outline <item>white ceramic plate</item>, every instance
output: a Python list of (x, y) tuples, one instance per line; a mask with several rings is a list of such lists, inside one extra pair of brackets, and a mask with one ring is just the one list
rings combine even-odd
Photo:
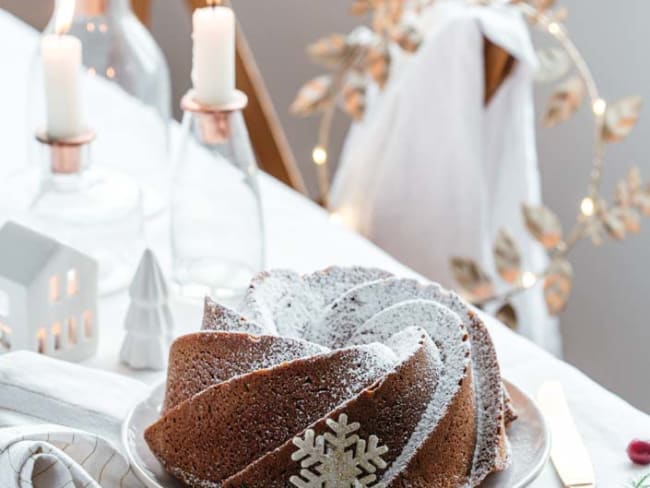
[(522, 488), (527, 486), (538, 477), (545, 466), (550, 455), (551, 441), (550, 432), (543, 416), (536, 404), (528, 395), (508, 381), (504, 381), (519, 417), (510, 427), (507, 432), (511, 444), (512, 456), (512, 464), (507, 470), (490, 475), (479, 487), (483, 488)]
[[(481, 488), (522, 488), (530, 484), (540, 473), (548, 460), (550, 449), (550, 434), (543, 417), (533, 400), (511, 383), (505, 382), (519, 416), (508, 431), (512, 449), (512, 464), (508, 470), (490, 475), (481, 486)], [(122, 431), (122, 438), (129, 459), (136, 474), (148, 488), (182, 488), (184, 485), (166, 473), (162, 466), (152, 454), (143, 438), (143, 433), (146, 427), (156, 421), (159, 417), (164, 395), (164, 383), (153, 389), (147, 399), (136, 405), (126, 419)]]

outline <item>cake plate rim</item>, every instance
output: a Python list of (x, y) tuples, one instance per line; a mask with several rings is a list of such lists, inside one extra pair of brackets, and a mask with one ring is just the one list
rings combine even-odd
[[(156, 416), (147, 421), (152, 422), (158, 419), (166, 382), (162, 381), (151, 388), (148, 395), (131, 408), (122, 425), (121, 434), (122, 445), (131, 466), (138, 479), (148, 488), (184, 488), (183, 484), (165, 472), (161, 465), (149, 450), (142, 435), (146, 426), (138, 423), (138, 419), (151, 417), (155, 412)], [(527, 425), (526, 421), (531, 422), (536, 426), (538, 435), (535, 440), (538, 454), (523, 475), (512, 484), (512, 466), (502, 472), (492, 473), (478, 488), (525, 488), (537, 479), (547, 464), (550, 456), (551, 444), (551, 435), (546, 420), (534, 399), (514, 383), (505, 379), (503, 381), (511, 395), (513, 403), (519, 414), (519, 418), (513, 425), (513, 429)], [(516, 445), (511, 443), (511, 452), (514, 463), (517, 459)], [(145, 456), (149, 456), (149, 462), (143, 459), (137, 450), (144, 450)], [(512, 438), (510, 429), (508, 438)]]

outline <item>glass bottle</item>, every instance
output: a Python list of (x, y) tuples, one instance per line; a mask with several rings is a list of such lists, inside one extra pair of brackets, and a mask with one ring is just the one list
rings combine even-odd
[[(83, 64), (86, 76), (84, 100), (87, 124), (99, 135), (93, 145), (94, 158), (100, 165), (117, 169), (136, 179), (143, 186), (143, 203), (146, 216), (155, 215), (165, 207), (169, 167), (169, 124), (171, 116), (171, 92), (168, 66), (160, 49), (147, 29), (133, 13), (130, 0), (76, 0), (73, 19), (66, 33), (80, 38), (83, 48)], [(32, 97), (34, 119), (30, 131), (43, 126), (42, 116), (44, 112), (42, 97)], [(40, 54), (36, 54), (33, 66), (33, 93), (41, 93)], [(43, 34), (55, 32), (56, 13), (67, 0), (56, 0), (55, 12)]]
[(218, 107), (206, 107), (194, 102), (191, 92), (184, 99), (182, 104), (184, 109), (183, 130), (174, 168), (171, 209), (171, 236), (173, 263), (173, 279), (181, 295), (200, 298), (207, 295), (233, 305), (245, 290), (253, 275), (263, 269), (265, 256), (265, 235), (259, 188), (257, 178), (258, 168), (242, 113), (247, 101), (246, 95), (238, 91), (233, 103)]
[[(2, 192), (5, 197), (0, 204), (0, 220), (14, 220), (62, 242), (94, 258), (99, 264), (99, 292), (104, 295), (124, 288), (131, 280), (144, 245), (142, 201), (141, 189), (133, 180), (121, 172), (93, 165), (91, 148), (95, 133), (89, 130), (74, 138), (51, 140), (43, 131), (37, 134), (40, 157), (38, 176), (28, 172), (19, 172), (11, 176), (4, 182)], [(2, 204), (10, 201), (9, 207)]]

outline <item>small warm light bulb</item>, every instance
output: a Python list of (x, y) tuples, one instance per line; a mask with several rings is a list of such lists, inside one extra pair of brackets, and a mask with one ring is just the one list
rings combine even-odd
[(343, 223), (343, 219), (340, 213), (336, 212), (332, 212), (329, 217), (330, 221), (335, 224), (340, 225)]
[(606, 105), (607, 107), (606, 101), (602, 99), (598, 99), (593, 102), (592, 109), (595, 115), (599, 116), (604, 114), (606, 110)]
[(96, 27), (94, 23), (92, 22), (88, 22), (86, 25), (86, 30), (89, 32), (94, 32)]
[(595, 208), (594, 202), (592, 198), (588, 197), (586, 197), (581, 201), (580, 208), (581, 211), (584, 216), (589, 217), (593, 216)]
[(38, 353), (43, 354), (45, 353), (47, 348), (46, 344), (47, 338), (47, 333), (45, 329), (43, 328), (39, 328), (36, 335), (37, 341), (37, 349)]
[(106, 70), (106, 76), (111, 79), (115, 77), (115, 69), (112, 67), (108, 67)]
[(558, 34), (560, 31), (560, 27), (558, 23), (554, 22), (553, 22), (548, 25), (548, 31), (552, 34)]
[(320, 166), (326, 163), (328, 158), (327, 151), (322, 146), (318, 145), (314, 149), (312, 153), (312, 158), (315, 164)]
[(529, 288), (535, 285), (535, 284), (537, 280), (536, 275), (532, 272), (527, 271), (521, 274), (521, 283), (524, 288)]

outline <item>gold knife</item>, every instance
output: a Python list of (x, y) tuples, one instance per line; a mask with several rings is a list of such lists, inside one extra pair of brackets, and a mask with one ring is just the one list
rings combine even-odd
[(545, 417), (551, 432), (551, 459), (562, 481), (565, 488), (595, 488), (595, 477), (592, 463), (585, 445), (577, 429), (569, 408), (562, 385), (558, 382), (546, 382), (540, 387), (537, 398), (539, 406)]

